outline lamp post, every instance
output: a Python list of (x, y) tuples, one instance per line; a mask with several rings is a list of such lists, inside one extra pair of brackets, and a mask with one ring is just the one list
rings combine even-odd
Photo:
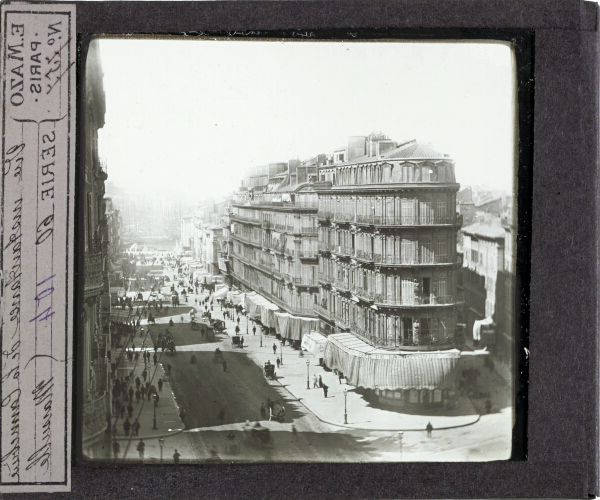
[(283, 340), (281, 340), (280, 343), (280, 362), (282, 366), (283, 364)]
[(344, 401), (345, 405), (344, 414), (344, 423), (347, 424), (347, 390), (348, 389), (344, 388)]
[(163, 451), (165, 439), (161, 437), (157, 440), (159, 441), (160, 451), (160, 463), (164, 462), (163, 461)]
[(262, 338), (263, 327), (261, 325), (260, 327), (260, 347), (263, 347)]
[(309, 366), (310, 362), (307, 358), (306, 362), (307, 368), (307, 389), (310, 389), (310, 383), (309, 370)]
[(249, 319), (247, 313), (246, 315), (246, 335), (250, 334), (249, 333)]
[(157, 430), (156, 411), (157, 402), (156, 401), (156, 393), (153, 398), (154, 399), (153, 412), (153, 430)]

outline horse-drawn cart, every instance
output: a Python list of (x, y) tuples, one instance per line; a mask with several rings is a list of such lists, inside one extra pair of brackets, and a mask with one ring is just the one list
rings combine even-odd
[(273, 380), (276, 380), (275, 366), (271, 363), (267, 361), (264, 365), (263, 372), (264, 376)]

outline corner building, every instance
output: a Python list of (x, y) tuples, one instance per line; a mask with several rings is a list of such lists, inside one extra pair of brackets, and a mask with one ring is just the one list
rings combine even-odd
[[(461, 263), (456, 247), (457, 232), (463, 221), (455, 214), (456, 196), (460, 186), (455, 182), (454, 161), (427, 145), (412, 141), (396, 143), (380, 132), (366, 137), (351, 137), (345, 150), (337, 149), (332, 164), (319, 168), (319, 182), (314, 186), (318, 194), (319, 299), (316, 308), (322, 332), (329, 335), (327, 363), (335, 365), (339, 356), (330, 354), (334, 344), (339, 351), (349, 352), (350, 344), (365, 352), (372, 348), (380, 349), (380, 363), (390, 362), (386, 368), (395, 372), (381, 375), (385, 381), (355, 377), (353, 384), (372, 389), (381, 397), (394, 399), (401, 403), (441, 403), (454, 385), (455, 368), (460, 353), (454, 349), (458, 307), (457, 276)], [(344, 363), (329, 367), (344, 370)], [(424, 351), (431, 351), (425, 356), (417, 357)], [(419, 359), (428, 359), (426, 367)]]

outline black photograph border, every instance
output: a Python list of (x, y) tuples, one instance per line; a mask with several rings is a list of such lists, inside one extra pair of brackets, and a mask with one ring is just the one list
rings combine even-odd
[[(516, 425), (513, 434), (513, 459), (509, 461), (460, 463), (383, 463), (353, 464), (339, 463), (244, 465), (136, 466), (82, 466), (77, 450), (77, 405), (74, 409), (72, 493), (51, 495), (55, 497), (100, 498), (455, 498), (582, 498), (597, 491), (598, 344), (597, 339), (597, 262), (598, 70), (597, 5), (568, 0), (551, 2), (475, 1), (466, 4), (461, 1), (397, 0), (393, 2), (266, 1), (248, 2), (77, 2), (77, 30), (82, 47), (78, 54), (80, 68), (89, 34), (175, 34), (250, 37), (281, 33), (294, 37), (339, 35), (343, 32), (364, 36), (379, 33), (381, 38), (512, 40), (515, 45), (519, 86), (518, 233), (516, 298), (519, 314), (515, 340), (519, 370), (516, 380)], [(82, 296), (82, 251), (76, 247), (78, 296)], [(73, 397), (77, 404), (78, 366), (76, 362)]]

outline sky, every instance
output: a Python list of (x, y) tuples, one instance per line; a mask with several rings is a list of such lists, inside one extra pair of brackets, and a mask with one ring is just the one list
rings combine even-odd
[(228, 40), (189, 38), (169, 39), (101, 39), (100, 47), (106, 103), (105, 125), (99, 132), (99, 153), (106, 161), (110, 183), (135, 192), (174, 194), (200, 199), (225, 197), (240, 186), (245, 168), (276, 162), (307, 158), (345, 146), (348, 137), (381, 131), (396, 141), (416, 139), (448, 155), (456, 162), (456, 180), (463, 185), (485, 185), (511, 193), (515, 160), (515, 76), (512, 50), (508, 44), (461, 42), (347, 42)]

